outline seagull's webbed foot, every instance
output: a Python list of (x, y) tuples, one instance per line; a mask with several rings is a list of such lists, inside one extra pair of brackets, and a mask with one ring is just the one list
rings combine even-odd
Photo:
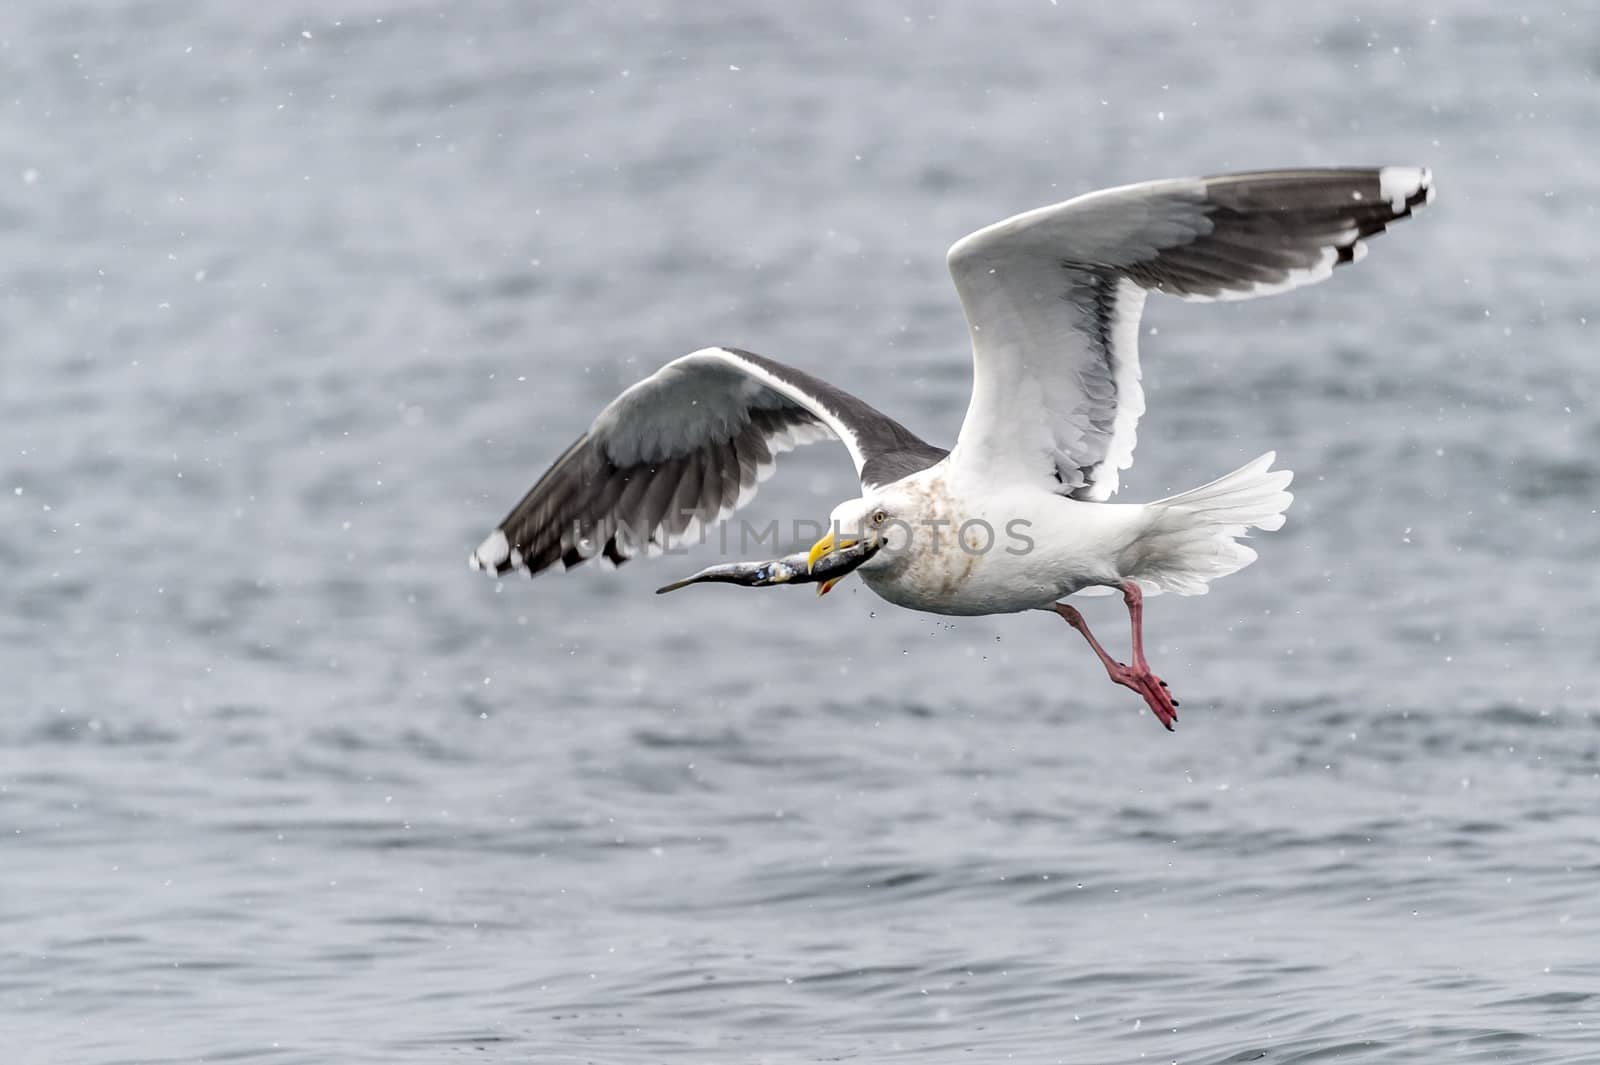
[[(1093, 634), (1082, 614), (1075, 607), (1058, 603), (1052, 607), (1067, 623), (1082, 634), (1104, 666), (1111, 681), (1139, 693), (1166, 729), (1173, 731), (1177, 718), (1178, 701), (1171, 697), (1166, 682), (1152, 672), (1144, 658), (1142, 648), (1142, 632), (1134, 641), (1134, 664), (1130, 665), (1116, 661), (1107, 653)], [(1135, 613), (1135, 626), (1139, 616)]]
[(1178, 702), (1170, 696), (1167, 683), (1148, 669), (1138, 670), (1128, 667), (1122, 667), (1127, 676), (1112, 675), (1112, 679), (1117, 683), (1139, 692), (1166, 729), (1172, 731), (1176, 723)]

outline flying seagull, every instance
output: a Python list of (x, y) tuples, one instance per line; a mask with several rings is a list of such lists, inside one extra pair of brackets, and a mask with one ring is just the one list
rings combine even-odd
[[(1142, 306), (1152, 290), (1196, 301), (1247, 299), (1321, 281), (1366, 253), (1364, 241), (1431, 201), (1428, 169), (1395, 167), (1263, 171), (1149, 182), (1100, 191), (1014, 216), (959, 240), (947, 260), (969, 326), (975, 370), (971, 401), (953, 450), (936, 447), (860, 399), (803, 371), (734, 347), (709, 347), (675, 359), (613, 400), (470, 556), (474, 569), (534, 574), (601, 556), (615, 563), (691, 542), (748, 501), (781, 452), (825, 438), (841, 441), (854, 463), (863, 493), (833, 508), (829, 531), (801, 558), (714, 567), (662, 591), (708, 580), (749, 586), (816, 581), (819, 595), (854, 570), (878, 596), (904, 607), (950, 616), (1052, 610), (1084, 636), (1113, 681), (1137, 692), (1169, 730), (1179, 706), (1145, 660), (1142, 629), (1143, 597), (1161, 590), (1191, 596), (1258, 557), (1241, 539), (1250, 529), (1277, 530), (1291, 501), (1289, 470), (1272, 470), (1272, 452), (1202, 487), (1147, 504), (1109, 503), (1133, 457), (1137, 421), (1145, 410), (1137, 343)], [(1080, 592), (1123, 595), (1132, 627), (1130, 662), (1113, 659), (1066, 597)]]

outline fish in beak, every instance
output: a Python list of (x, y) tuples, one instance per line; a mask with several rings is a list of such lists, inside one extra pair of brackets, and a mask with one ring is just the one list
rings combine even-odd
[(865, 540), (849, 537), (837, 537), (831, 531), (810, 548), (807, 558), (807, 571), (817, 582), (817, 596), (825, 595), (842, 579), (876, 554), (881, 544), (874, 538)]
[(876, 542), (860, 542), (817, 557), (802, 551), (775, 560), (742, 562), (713, 565), (689, 577), (658, 588), (656, 594), (664, 594), (692, 585), (706, 583), (720, 583), (751, 587), (767, 587), (787, 584), (826, 583), (830, 586), (847, 575), (876, 553), (879, 546)]

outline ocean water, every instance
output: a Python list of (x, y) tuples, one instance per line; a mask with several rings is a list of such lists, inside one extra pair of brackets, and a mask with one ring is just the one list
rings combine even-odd
[[(1061, 4), (592, 5), (11, 0), (0, 12), (0, 1061), (31, 1062), (561, 1062), (1576, 1063), (1600, 1060), (1600, 429), (1595, 252), (1600, 194), (1600, 25), (1582, 6)], [(1203, 482), (1272, 447), (1298, 475), (1289, 525), (1259, 542), (1261, 561), (1199, 598), (1150, 602), (1150, 657), (1184, 704), (1172, 735), (1053, 618), (937, 619), (896, 610), (851, 580), (821, 601), (805, 590), (651, 589), (720, 558), (712, 551), (502, 585), (468, 572), (466, 553), (611, 395), (669, 358), (708, 344), (737, 344), (821, 373), (947, 443), (965, 409), (969, 357), (943, 249), (977, 226), (1102, 185), (1233, 167), (1386, 162), (1432, 165), (1439, 199), (1325, 286), (1242, 305), (1150, 304), (1143, 347), (1149, 409), (1122, 499), (1149, 499)], [(840, 451), (791, 455), (749, 513), (754, 521), (821, 518), (854, 488)], [(1103, 636), (1123, 647), (1120, 604), (1085, 605)]]

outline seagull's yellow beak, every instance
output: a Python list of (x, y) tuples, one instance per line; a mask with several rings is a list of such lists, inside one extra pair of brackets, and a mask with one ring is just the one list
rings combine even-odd
[[(846, 538), (837, 540), (831, 531), (813, 545), (809, 551), (807, 564), (808, 572), (813, 571), (818, 561), (834, 552), (854, 546), (858, 541)], [(842, 576), (818, 582), (816, 595), (820, 597), (826, 594), (842, 579)]]
[(848, 538), (836, 539), (831, 531), (810, 548), (807, 562), (808, 572), (814, 571), (817, 562), (828, 555), (854, 546), (858, 541)]

